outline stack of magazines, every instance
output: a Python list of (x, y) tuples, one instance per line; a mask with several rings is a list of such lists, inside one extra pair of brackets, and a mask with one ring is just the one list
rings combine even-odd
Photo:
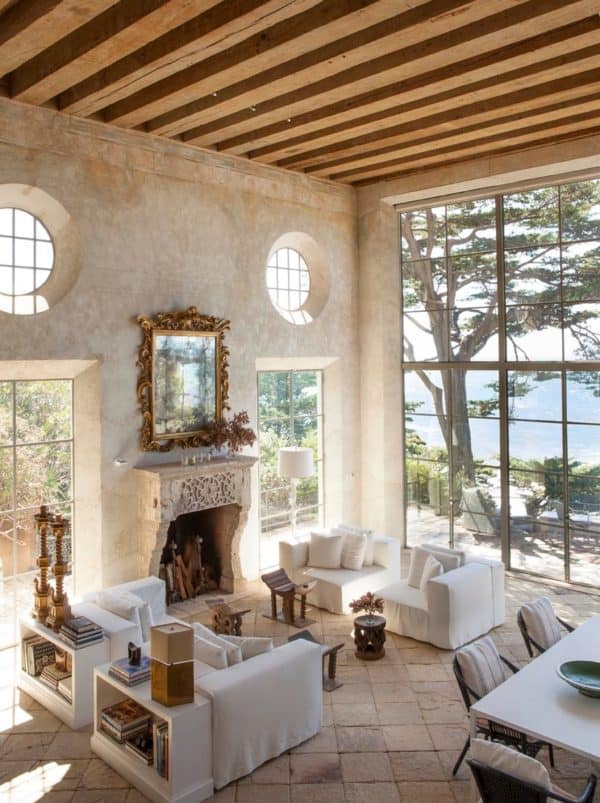
[[(68, 695), (64, 693), (64, 681), (71, 678), (71, 672), (65, 669), (58, 667), (56, 663), (52, 663), (45, 666), (40, 675), (40, 681), (53, 690), (58, 691), (69, 700)], [(59, 689), (59, 684), (62, 683), (61, 689)]]
[(153, 733), (154, 751), (153, 764), (159, 775), (167, 779), (169, 778), (169, 762), (168, 739), (168, 726), (166, 722), (156, 720), (153, 724)]
[(35, 676), (40, 675), (45, 666), (55, 662), (55, 645), (40, 636), (34, 635), (23, 639), (22, 644), (22, 668), (30, 675)]
[(81, 648), (102, 640), (104, 636), (103, 629), (94, 623), (86, 617), (80, 616), (65, 622), (61, 628), (60, 633), (61, 638), (70, 646), (75, 649)]
[(126, 699), (107, 708), (102, 711), (100, 723), (102, 730), (118, 742), (122, 743), (134, 737), (147, 731), (151, 721), (151, 714), (134, 700)]
[(139, 760), (148, 765), (153, 764), (153, 740), (152, 731), (148, 729), (144, 732), (136, 736), (128, 738), (125, 744), (126, 749), (136, 756)]
[(116, 678), (124, 684), (128, 686), (133, 686), (148, 681), (151, 673), (151, 662), (149, 656), (142, 656), (141, 661), (139, 665), (134, 665), (130, 663), (128, 658), (123, 658), (113, 661), (109, 669), (109, 674)]

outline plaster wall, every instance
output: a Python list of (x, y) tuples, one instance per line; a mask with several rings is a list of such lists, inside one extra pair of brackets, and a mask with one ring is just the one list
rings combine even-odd
[[(81, 246), (81, 271), (72, 289), (47, 312), (29, 318), (0, 313), (0, 357), (5, 371), (29, 360), (98, 360), (98, 376), (90, 375), (80, 398), (92, 415), (92, 394), (102, 410), (98, 428), (92, 420), (85, 448), (101, 449), (97, 485), (91, 476), (75, 485), (85, 489), (85, 507), (94, 536), (84, 558), (86, 577), (108, 586), (137, 576), (136, 489), (132, 467), (179, 459), (179, 453), (142, 453), (138, 447), (140, 419), (136, 397), (137, 351), (141, 338), (135, 316), (197, 305), (200, 312), (230, 319), (232, 327), (226, 341), (230, 348), (230, 402), (233, 410), (247, 409), (256, 425), (256, 360), (302, 358), (318, 367), (327, 357), (329, 381), (325, 387), (338, 416), (330, 421), (337, 437), (328, 436), (327, 521), (360, 519), (360, 427), (358, 305), (358, 263), (354, 190), (134, 132), (129, 132), (0, 99), (0, 183), (20, 183), (42, 188), (65, 207), (77, 225)], [(305, 232), (315, 239), (325, 255), (330, 277), (330, 296), (320, 316), (308, 326), (298, 328), (285, 322), (272, 307), (264, 286), (265, 263), (273, 242), (287, 231)], [(253, 580), (258, 570), (258, 498), (256, 469), (253, 478), (253, 508), (240, 550), (245, 577)], [(85, 544), (85, 528), (79, 527), (75, 539)], [(113, 465), (117, 456), (128, 462), (123, 468)]]

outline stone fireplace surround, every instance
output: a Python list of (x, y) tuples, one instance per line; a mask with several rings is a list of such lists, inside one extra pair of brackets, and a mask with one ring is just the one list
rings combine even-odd
[(138, 495), (138, 526), (140, 575), (158, 575), (161, 556), (165, 545), (170, 524), (180, 515), (234, 505), (239, 506), (239, 518), (232, 534), (228, 555), (222, 560), (220, 589), (227, 592), (236, 592), (244, 589), (245, 583), (240, 560), (240, 542), (247, 523), (251, 500), (251, 469), (258, 458), (236, 455), (187, 466), (171, 463), (136, 468)]

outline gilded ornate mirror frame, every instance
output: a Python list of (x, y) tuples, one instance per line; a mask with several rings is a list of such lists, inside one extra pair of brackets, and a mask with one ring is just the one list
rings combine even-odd
[[(196, 307), (192, 306), (185, 310), (158, 314), (153, 317), (141, 315), (136, 318), (142, 329), (143, 338), (137, 363), (140, 372), (137, 385), (137, 394), (143, 420), (140, 436), (140, 446), (145, 451), (169, 451), (176, 447), (187, 448), (207, 445), (208, 426), (222, 418), (224, 410), (229, 409), (228, 398), (229, 384), (228, 371), (229, 350), (224, 343), (224, 333), (231, 327), (228, 320), (199, 314)], [(193, 402), (205, 401), (207, 396), (210, 403), (208, 413), (205, 406), (194, 408)], [(185, 385), (186, 379), (192, 390), (186, 392)], [(173, 401), (177, 402), (177, 409), (174, 413)], [(210, 369), (207, 376), (206, 368), (210, 360)], [(192, 399), (185, 407), (188, 396)]]

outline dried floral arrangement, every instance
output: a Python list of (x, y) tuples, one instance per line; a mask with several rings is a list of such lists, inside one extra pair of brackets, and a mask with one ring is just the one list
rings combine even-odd
[(384, 601), (381, 597), (376, 597), (372, 592), (368, 592), (357, 599), (350, 602), (350, 607), (353, 613), (359, 613), (364, 610), (368, 615), (372, 615), (375, 613), (382, 613), (384, 608)]
[(230, 420), (225, 419), (224, 417), (217, 420), (209, 427), (206, 440), (211, 445), (218, 449), (227, 444), (232, 452), (239, 452), (245, 446), (252, 446), (256, 440), (256, 434), (249, 426), (250, 420), (247, 411), (243, 411), (234, 414)]

